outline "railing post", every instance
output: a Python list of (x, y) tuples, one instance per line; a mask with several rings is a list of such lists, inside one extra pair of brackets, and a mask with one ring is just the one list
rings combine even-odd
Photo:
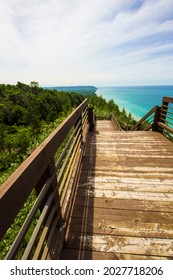
[[(164, 123), (165, 123), (167, 113), (168, 107), (169, 102), (167, 101), (165, 101), (165, 97), (163, 97), (161, 109), (160, 113), (159, 122)], [(160, 133), (164, 134), (163, 133), (163, 129), (161, 126), (159, 129)]]
[(156, 107), (155, 111), (154, 120), (152, 126), (152, 131), (158, 131), (158, 122), (160, 118), (161, 107), (157, 106)]
[(169, 102), (164, 100), (166, 99), (164, 98), (163, 97), (161, 110), (164, 110), (164, 114), (162, 114), (160, 121), (160, 122), (165, 123), (166, 116), (167, 114), (168, 106)]
[(119, 131), (123, 130), (120, 125), (116, 118), (115, 117), (113, 113), (111, 113), (111, 121), (115, 130), (118, 131)]
[[(41, 212), (44, 206), (48, 196), (49, 196), (50, 192), (55, 190), (56, 189), (58, 184), (57, 179), (55, 165), (54, 158), (51, 154), (49, 161), (49, 163), (45, 171), (40, 179), (38, 183), (35, 187), (36, 195), (38, 196), (43, 186), (48, 178), (52, 177), (52, 181), (51, 183), (48, 191), (47, 194), (42, 202), (41, 207), (40, 205), (40, 210)], [(57, 192), (57, 196), (54, 197), (54, 203), (57, 203), (59, 199), (58, 194), (58, 190)]]
[(88, 107), (88, 112), (89, 126), (89, 130), (92, 131), (94, 130), (94, 125), (95, 121), (94, 116), (94, 112), (93, 107)]
[[(82, 120), (83, 118), (82, 113), (81, 113), (74, 126), (74, 130), (78, 125), (79, 128), (78, 129), (80, 129), (80, 134), (81, 140), (80, 141), (82, 145), (83, 141), (83, 133)], [(76, 135), (78, 135), (78, 130), (77, 130), (75, 134)], [(79, 123), (80, 121), (80, 125)]]
[[(49, 169), (49, 173), (51, 177), (53, 177), (52, 183), (51, 184), (51, 188), (53, 192), (56, 188), (57, 188), (58, 184), (56, 172), (55, 161), (54, 162), (54, 157), (52, 154), (50, 157)], [(56, 195), (54, 199), (55, 201), (56, 202), (59, 200), (58, 193), (57, 191), (57, 197)]]

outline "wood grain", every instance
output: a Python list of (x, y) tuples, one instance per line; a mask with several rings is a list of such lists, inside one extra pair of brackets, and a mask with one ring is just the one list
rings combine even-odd
[(66, 238), (66, 245), (60, 256), (60, 259), (130, 259), (156, 260), (173, 259), (173, 144), (161, 134), (157, 132), (145, 131), (115, 131), (112, 125), (111, 121), (96, 121), (96, 130), (90, 133), (86, 148), (85, 157), (83, 158), (81, 172), (78, 184), (70, 221)]

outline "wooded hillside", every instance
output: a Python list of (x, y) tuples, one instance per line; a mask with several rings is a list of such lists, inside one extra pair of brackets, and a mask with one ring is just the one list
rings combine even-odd
[(33, 148), (42, 142), (55, 127), (75, 108), (84, 100), (84, 96), (74, 93), (65, 93), (60, 91), (44, 89), (34, 84), (28, 85), (18, 82), (17, 85), (7, 85), (1, 84), (0, 87), (0, 170), (1, 172), (13, 166), (17, 163), (20, 163)]
[[(115, 104), (113, 100), (107, 102), (104, 98), (95, 94), (97, 87), (68, 87), (72, 92), (64, 91), (62, 86), (62, 91), (54, 89), (44, 89), (38, 86), (37, 82), (31, 82), (30, 86), (19, 82), (15, 85), (8, 85), (0, 84), (0, 184), (7, 179), (7, 178), (32, 151), (34, 149), (62, 122), (64, 118), (82, 102), (87, 95), (89, 105), (94, 107), (94, 111), (97, 118), (106, 119), (110, 118), (110, 113), (113, 112), (120, 123), (124, 125), (133, 125), (135, 121), (132, 118), (131, 114), (127, 114), (125, 110), (120, 111), (118, 105)], [(75, 92), (77, 91), (81, 94)]]

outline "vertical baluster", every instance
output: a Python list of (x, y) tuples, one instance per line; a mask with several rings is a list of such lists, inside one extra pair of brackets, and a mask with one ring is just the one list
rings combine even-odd
[(94, 130), (94, 122), (95, 124), (94, 117), (94, 112), (93, 107), (89, 107), (88, 110), (89, 125), (89, 130), (92, 131)]
[[(168, 107), (169, 102), (167, 100), (166, 102), (165, 96), (162, 101), (162, 104), (160, 116), (160, 120), (159, 121), (163, 123), (165, 123), (167, 113)], [(162, 134), (163, 134), (163, 128), (161, 128), (159, 129)]]
[(158, 131), (158, 122), (160, 118), (161, 107), (157, 106), (156, 106), (155, 110), (154, 119), (152, 126), (152, 131)]

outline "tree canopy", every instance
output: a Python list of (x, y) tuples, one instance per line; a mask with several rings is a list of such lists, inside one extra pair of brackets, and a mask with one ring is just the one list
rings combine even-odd
[(30, 144), (41, 131), (44, 125), (48, 125), (55, 121), (58, 118), (64, 117), (67, 115), (84, 100), (84, 96), (74, 93), (44, 89), (39, 86), (38, 82), (32, 81), (30, 86), (19, 82), (15, 85), (10, 85), (0, 84), (0, 171), (7, 170), (15, 161), (20, 162), (22, 159), (22, 155), (27, 153)]
[(68, 87), (69, 90), (81, 92), (82, 94), (74, 92), (68, 92), (61, 87), (61, 90), (43, 88), (39, 87), (39, 82), (33, 81), (29, 85), (19, 82), (15, 85), (10, 85), (0, 84), (0, 171), (1, 173), (7, 170), (16, 164), (20, 164), (26, 157), (27, 153), (41, 143), (58, 124), (57, 120), (62, 121), (62, 118), (64, 118), (83, 101), (87, 95), (89, 105), (93, 106), (97, 118), (105, 119), (110, 117), (110, 113), (113, 112), (120, 123), (127, 125), (133, 125), (135, 122), (131, 114), (127, 114), (125, 110), (120, 111), (118, 106), (112, 99), (107, 102), (102, 96), (97, 96), (96, 93), (97, 88), (89, 86), (90, 87)]

